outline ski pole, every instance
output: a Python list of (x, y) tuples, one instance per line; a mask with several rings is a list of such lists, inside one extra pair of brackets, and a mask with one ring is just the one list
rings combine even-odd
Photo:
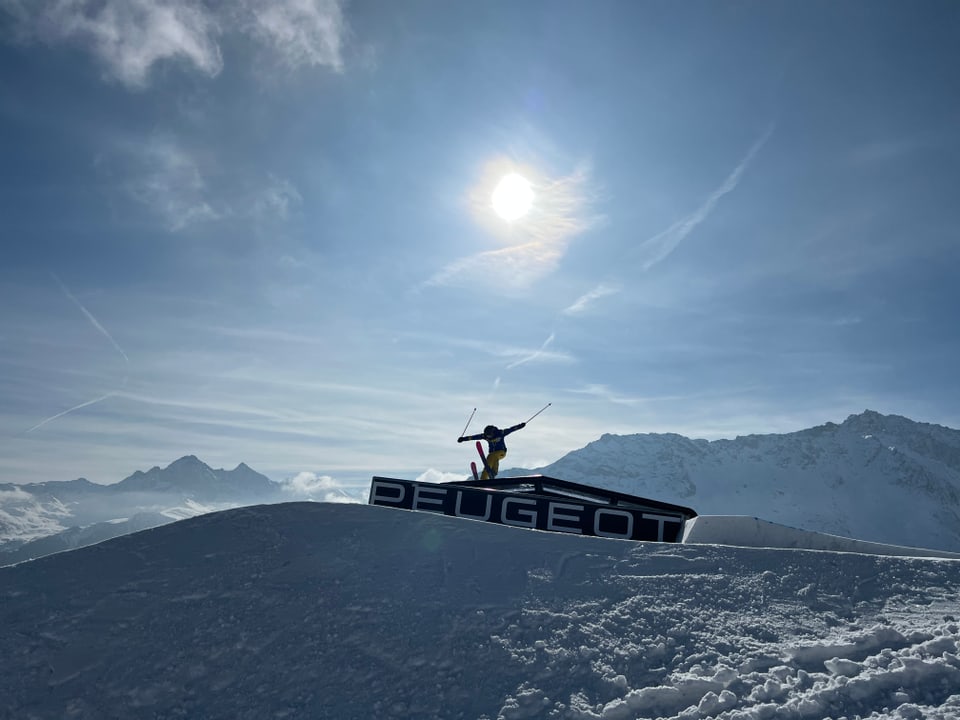
[(460, 437), (464, 436), (476, 412), (476, 406), (470, 415), (462, 433), (461, 432)]
[(528, 423), (532, 421), (532, 420), (553, 404), (549, 403), (541, 409), (536, 413), (529, 419), (525, 422)]

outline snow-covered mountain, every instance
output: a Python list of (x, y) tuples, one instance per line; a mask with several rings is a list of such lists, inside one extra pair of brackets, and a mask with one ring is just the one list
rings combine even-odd
[(0, 718), (146, 718), (377, 720), (814, 720), (848, 718), (883, 720), (956, 720), (960, 715), (960, 561), (825, 552), (631, 542), (543, 532), (376, 506), (291, 502), (209, 514), (0, 570)]
[(242, 462), (233, 470), (213, 469), (192, 455), (181, 458), (163, 469), (155, 467), (146, 472), (138, 471), (114, 486), (106, 486), (120, 493), (177, 493), (200, 502), (230, 502), (241, 498), (267, 501), (279, 499), (281, 495), (280, 486), (265, 476), (254, 471)]
[(291, 497), (282, 487), (242, 463), (232, 470), (213, 469), (194, 456), (186, 456), (163, 468), (155, 467), (146, 472), (139, 471), (114, 485), (99, 485), (83, 479), (20, 485), (0, 485), (0, 565), (11, 563), (89, 544), (187, 517), (229, 507), (287, 500)]
[[(533, 472), (690, 506), (702, 514), (754, 516), (790, 526), (890, 544), (960, 551), (960, 431), (867, 410), (839, 424), (832, 423), (789, 434), (752, 435), (729, 440), (705, 441), (669, 434), (608, 435)], [(98, 485), (83, 479), (27, 485), (0, 485), (0, 565), (136, 531), (149, 525), (229, 507), (306, 498), (302, 482), (275, 483), (242, 463), (232, 470), (216, 470), (191, 455), (163, 467), (137, 472), (115, 485)], [(517, 475), (532, 471), (513, 469), (502, 474)]]
[[(788, 434), (751, 435), (729, 440), (694, 440), (674, 434), (607, 435), (535, 472), (690, 506), (702, 514), (749, 515), (800, 528), (885, 543), (960, 551), (960, 431), (868, 410), (843, 421)], [(503, 474), (520, 475), (530, 471), (512, 470)]]

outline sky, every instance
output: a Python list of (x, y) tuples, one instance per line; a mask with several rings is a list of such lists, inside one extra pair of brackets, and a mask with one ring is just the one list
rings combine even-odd
[[(488, 2), (295, 0), (220, 2), (122, 0), (0, 0), (0, 482), (88, 479), (105, 484), (191, 453), (217, 468), (245, 463), (279, 481), (305, 472), (356, 483), (377, 473), (468, 472), (472, 449), (454, 442), (476, 407), (470, 430), (521, 423), (550, 402), (550, 408), (510, 441), (505, 467), (544, 465), (606, 433), (669, 432), (709, 439), (799, 430), (870, 409), (960, 428), (960, 387), (956, 382), (960, 188), (960, 8), (953, 2)], [(509, 221), (496, 214), (491, 198), (502, 176), (524, 177), (532, 199), (527, 213)]]
[[(705, 544), (645, 543), (551, 533), (368, 505), (288, 503), (214, 513), (83, 548), (0, 569), (4, 600), (0, 605), (0, 696), (11, 717), (239, 718), (306, 717), (322, 719), (607, 720), (740, 720), (854, 718), (877, 720), (954, 720), (960, 711), (960, 624), (957, 620), (959, 561)], [(731, 518), (745, 526), (752, 518)]]

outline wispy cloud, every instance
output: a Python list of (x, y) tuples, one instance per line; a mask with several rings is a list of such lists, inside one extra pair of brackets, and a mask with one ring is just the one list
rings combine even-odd
[(260, 190), (252, 205), (254, 216), (263, 219), (274, 217), (284, 220), (288, 219), (294, 208), (302, 205), (303, 198), (296, 186), (288, 180), (277, 176), (271, 173), (267, 177), (267, 181)]
[(288, 220), (302, 202), (302, 197), (297, 187), (287, 179), (268, 172), (264, 177), (231, 177), (228, 181), (219, 180), (208, 151), (197, 151), (175, 135), (168, 133), (155, 133), (144, 138), (128, 138), (116, 141), (111, 151), (98, 158), (98, 167), (126, 195), (151, 210), (170, 232), (179, 232), (203, 223), (234, 218), (245, 218), (259, 223)]
[[(457, 260), (442, 268), (426, 281), (425, 286), (436, 286), (466, 284), (506, 287), (517, 289), (529, 287), (546, 275), (554, 271), (566, 250), (565, 246), (547, 244), (538, 242), (533, 242), (513, 247), (478, 253)], [(490, 282), (492, 278), (496, 279), (495, 283)]]
[(589, 384), (581, 388), (570, 390), (571, 393), (589, 395), (618, 405), (635, 406), (648, 401), (648, 398), (629, 396), (623, 395), (612, 390), (609, 386), (602, 384)]
[[(595, 225), (601, 218), (591, 214), (591, 182), (589, 168), (584, 165), (569, 175), (553, 179), (540, 176), (534, 169), (519, 167), (505, 160), (495, 160), (483, 171), (481, 179), (469, 192), (468, 204), (475, 220), (488, 234), (491, 240), (509, 245), (498, 249), (485, 251), (461, 258), (440, 269), (423, 284), (427, 287), (466, 283), (482, 283), (495, 273), (498, 286), (513, 289), (524, 289), (556, 270), (573, 239)], [(523, 218), (509, 223), (496, 216), (492, 209), (491, 196), (497, 181), (510, 172), (517, 172), (531, 181), (535, 198), (530, 211)]]
[(248, 2), (247, 7), (253, 21), (250, 31), (272, 49), (286, 66), (293, 68), (304, 66), (326, 66), (338, 71), (344, 69), (343, 49), (346, 27), (340, 0), (267, 0), (259, 2)]
[(757, 154), (771, 137), (774, 127), (770, 126), (751, 147), (745, 156), (718, 188), (712, 192), (696, 211), (676, 222), (668, 228), (641, 243), (635, 252), (643, 255), (643, 267), (645, 271), (660, 262), (673, 252), (685, 238), (710, 216), (722, 198), (737, 188), (743, 175)]
[(74, 42), (88, 48), (100, 60), (109, 76), (130, 87), (144, 87), (151, 68), (155, 63), (165, 60), (181, 60), (210, 76), (218, 75), (222, 67), (222, 58), (216, 39), (221, 26), (210, 11), (198, 3), (182, 1), (163, 2), (156, 0), (4, 0), (4, 4), (20, 22), (21, 31), (28, 39), (34, 37), (45, 42)]
[(340, 0), (247, 0), (237, 3), (205, 3), (192, 0), (0, 0), (17, 22), (21, 38), (30, 41), (73, 43), (86, 48), (98, 58), (107, 76), (131, 88), (144, 88), (148, 83), (151, 70), (160, 61), (178, 61), (210, 77), (218, 75), (223, 67), (220, 38), (229, 33), (248, 34), (265, 46), (290, 68), (323, 66), (338, 71), (343, 69), (343, 47), (347, 30)]
[(564, 315), (578, 315), (583, 313), (596, 301), (604, 297), (619, 293), (623, 289), (619, 286), (606, 283), (601, 283), (593, 289), (579, 298), (572, 304), (562, 311)]
[(121, 184), (128, 195), (149, 208), (161, 218), (168, 229), (175, 232), (197, 223), (223, 218), (224, 210), (215, 209), (204, 175), (196, 158), (174, 136), (157, 134), (137, 142), (129, 141), (118, 143), (115, 157)]
[(404, 337), (420, 342), (426, 342), (467, 349), (474, 353), (481, 353), (510, 362), (508, 368), (536, 359), (542, 362), (565, 363), (575, 362), (575, 358), (565, 351), (548, 349), (554, 340), (553, 334), (537, 349), (493, 341), (451, 337), (425, 333), (405, 333)]

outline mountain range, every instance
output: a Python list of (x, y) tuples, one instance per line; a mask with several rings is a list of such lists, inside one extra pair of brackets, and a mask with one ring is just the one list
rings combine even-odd
[[(960, 431), (867, 410), (838, 424), (831, 422), (794, 433), (739, 436), (732, 440), (695, 440), (675, 434), (605, 435), (583, 448), (532, 472), (691, 506), (703, 515), (749, 515), (800, 528), (878, 542), (953, 551), (960, 550)], [(504, 475), (526, 475), (530, 470), (511, 470)]]
[[(732, 440), (709, 441), (670, 434), (607, 435), (541, 468), (504, 470), (503, 476), (537, 473), (693, 507), (702, 515), (748, 515), (799, 528), (877, 542), (960, 552), (960, 431), (867, 410), (838, 424), (831, 422), (795, 433), (740, 436)], [(288, 483), (275, 482), (242, 463), (232, 470), (213, 469), (191, 454), (163, 468), (138, 471), (115, 485), (99, 485), (82, 479), (21, 485), (0, 484), (0, 566), (84, 545), (218, 509), (299, 499)]]
[(138, 471), (116, 484), (100, 485), (83, 478), (21, 485), (0, 484), (0, 565), (18, 562), (85, 545), (192, 516), (230, 507), (279, 502), (290, 498), (282, 484), (274, 482), (242, 463), (232, 470), (213, 469), (193, 455), (183, 457), (164, 468), (154, 467), (146, 472)]

